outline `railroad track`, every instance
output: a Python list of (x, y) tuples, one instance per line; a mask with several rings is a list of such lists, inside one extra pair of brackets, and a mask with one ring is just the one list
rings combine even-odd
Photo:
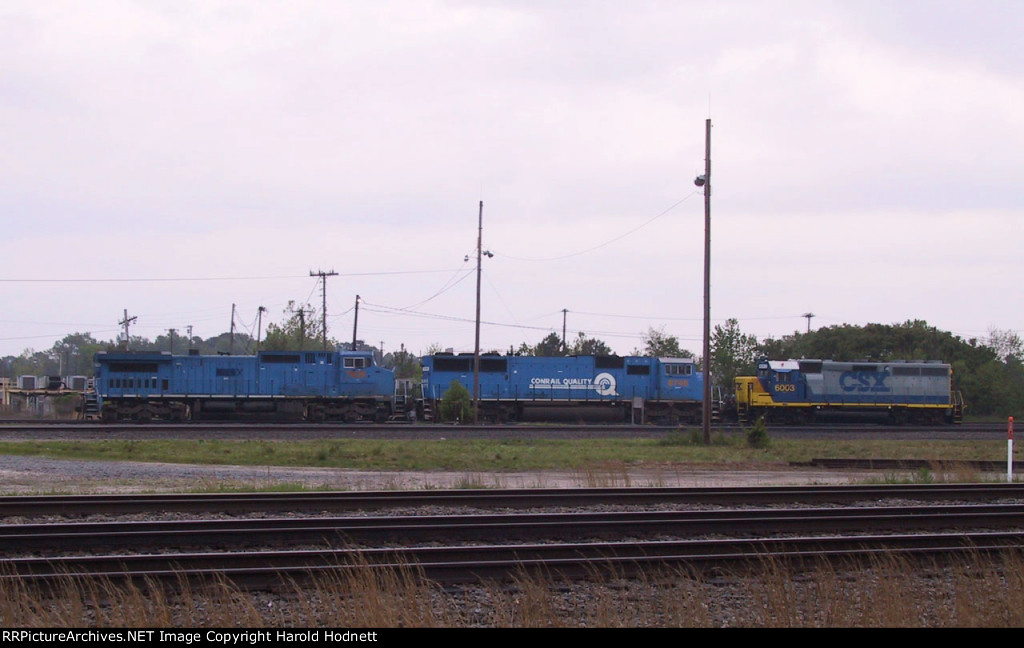
[(7, 557), (20, 550), (37, 554), (73, 546), (77, 551), (102, 550), (211, 548), (230, 550), (255, 546), (295, 546), (304, 544), (371, 547), (379, 543), (421, 544), (434, 542), (525, 541), (632, 537), (719, 535), (762, 533), (825, 533), (839, 531), (894, 531), (973, 528), (1024, 528), (1024, 505), (1018, 504), (989, 505), (864, 507), (840, 508), (673, 510), (612, 512), (388, 516), (324, 517), (27, 524), (0, 525), (0, 552)]
[[(0, 420), (0, 439), (107, 439), (111, 438), (172, 439), (214, 438), (225, 439), (282, 438), (302, 440), (349, 438), (389, 439), (484, 438), (547, 438), (574, 439), (618, 437), (660, 438), (680, 430), (679, 426), (633, 425), (611, 423), (580, 425), (535, 423), (494, 425), (406, 424), (272, 423), (266, 422), (224, 423), (197, 421), (177, 424), (161, 423), (143, 425), (131, 423), (108, 424), (91, 421), (46, 421)], [(894, 426), (871, 423), (843, 423), (808, 426), (770, 426), (769, 433), (777, 436), (799, 438), (831, 438), (838, 435), (847, 438), (1004, 439), (1008, 430), (1005, 421), (954, 425), (915, 426), (911, 425)], [(714, 429), (729, 433), (742, 433), (744, 427), (734, 424), (716, 424)]]
[(930, 558), (1024, 551), (1024, 532), (958, 532), (781, 538), (719, 539), (598, 543), (556, 543), (504, 545), (382, 548), (292, 551), (103, 556), (5, 559), (0, 581), (16, 581), (23, 586), (46, 588), (65, 585), (79, 575), (115, 582), (160, 583), (172, 586), (190, 583), (229, 581), (242, 589), (283, 589), (317, 576), (332, 576), (369, 568), (409, 573), (443, 584), (472, 583), (517, 578), (527, 574), (577, 579), (604, 574), (633, 577), (647, 569), (677, 568), (691, 571), (722, 568), (742, 564), (757, 565), (769, 560), (791, 566), (838, 561), (848, 565), (889, 555), (904, 558)]
[[(835, 487), (815, 490), (832, 491), (831, 498), (905, 498), (913, 492), (946, 503), (922, 505), (806, 507), (820, 494), (806, 488), (717, 489), (639, 489), (664, 490), (716, 491), (706, 495), (756, 493), (806, 505), (793, 508), (631, 511), (325, 517), (307, 518), (7, 524), (0, 526), (0, 547), (7, 558), (0, 561), (0, 578), (43, 587), (59, 585), (76, 575), (123, 581), (176, 583), (226, 578), (242, 588), (279, 588), (315, 575), (336, 574), (371, 567), (410, 571), (444, 584), (511, 578), (528, 572), (579, 578), (606, 570), (625, 576), (653, 566), (693, 569), (717, 568), (766, 560), (804, 561), (877, 559), (881, 555), (932, 557), (1024, 550), (1024, 510), (1019, 490), (1003, 484), (993, 489), (970, 487)], [(970, 505), (955, 502), (996, 497), (1017, 502)], [(436, 506), (446, 494), (461, 504), (463, 494), (448, 491), (434, 496)], [(12, 557), (12, 553), (30, 550), (38, 556)], [(605, 489), (613, 500), (623, 489)], [(79, 555), (64, 555), (69, 546)]]
[(554, 506), (579, 507), (600, 504), (630, 505), (677, 504), (742, 504), (825, 503), (846, 504), (859, 501), (901, 498), (909, 500), (986, 501), (1003, 498), (1024, 500), (1024, 483), (973, 483), (959, 484), (730, 487), (654, 487), (418, 490), (414, 491), (361, 491), (270, 493), (252, 493), (7, 496), (0, 497), (0, 519), (12, 516), (119, 514), (154, 512), (233, 513), (288, 511), (346, 511), (427, 506), (502, 508), (548, 507)]

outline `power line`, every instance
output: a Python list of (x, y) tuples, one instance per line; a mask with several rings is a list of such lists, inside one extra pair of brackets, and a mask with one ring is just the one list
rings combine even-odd
[[(196, 282), (219, 281), (261, 281), (273, 279), (292, 279), (305, 277), (307, 275), (273, 275), (267, 276), (211, 277), (184, 277), (162, 278), (151, 277), (145, 278), (52, 278), (48, 279), (32, 278), (0, 278), (0, 283), (134, 283), (157, 282)], [(383, 271), (375, 272), (336, 273), (335, 275), (349, 277), (405, 275), (444, 273), (452, 272), (451, 268), (438, 270)]]
[(699, 190), (691, 193), (656, 215), (635, 228), (595, 246), (569, 254), (554, 257), (542, 258), (530, 258), (518, 257), (498, 252), (494, 252), (495, 255), (522, 261), (555, 261), (582, 255), (607, 246), (624, 238), (642, 229), (667, 214), (681, 204), (699, 192)]

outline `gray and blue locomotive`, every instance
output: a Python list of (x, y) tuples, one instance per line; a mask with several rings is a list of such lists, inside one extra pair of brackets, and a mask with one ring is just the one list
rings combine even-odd
[(953, 389), (951, 365), (938, 362), (845, 362), (811, 359), (789, 360), (785, 361), (762, 359), (757, 364), (757, 376), (736, 377), (734, 384), (737, 413), (741, 421), (748, 422), (761, 418), (769, 422), (812, 423), (820, 415), (867, 414), (882, 415), (891, 423), (962, 423), (964, 404), (962, 395)]

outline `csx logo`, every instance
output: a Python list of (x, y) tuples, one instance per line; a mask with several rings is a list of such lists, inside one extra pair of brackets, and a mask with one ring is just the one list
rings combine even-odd
[(858, 372), (850, 371), (841, 373), (839, 381), (840, 387), (843, 391), (850, 392), (888, 392), (892, 389), (886, 385), (885, 381), (888, 376), (882, 372)]
[(775, 392), (795, 392), (796, 386), (792, 384), (775, 384)]

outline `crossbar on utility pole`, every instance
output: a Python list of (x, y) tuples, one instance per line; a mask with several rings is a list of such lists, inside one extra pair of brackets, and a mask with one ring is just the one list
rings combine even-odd
[(325, 272), (321, 270), (316, 272), (310, 271), (310, 276), (319, 276), (322, 282), (322, 329), (323, 347), (324, 351), (327, 351), (327, 338), (326, 315), (326, 277), (331, 276), (336, 276), (338, 273), (333, 270)]
[(130, 336), (129, 329), (129, 325), (137, 320), (137, 316), (133, 316), (129, 317), (125, 308), (124, 311), (124, 318), (118, 322), (124, 327), (124, 347), (126, 351), (129, 346)]

